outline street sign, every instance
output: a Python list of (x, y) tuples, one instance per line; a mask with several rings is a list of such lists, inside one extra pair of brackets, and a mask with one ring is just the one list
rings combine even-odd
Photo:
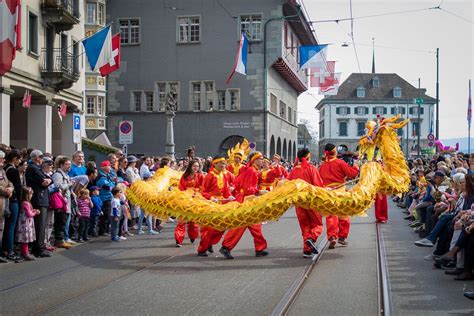
[(249, 144), (249, 148), (253, 150), (256, 148), (256, 143), (254, 142), (250, 142)]
[(121, 121), (119, 125), (119, 144), (132, 144), (133, 142), (133, 122), (131, 121)]
[(128, 147), (126, 144), (122, 146), (122, 150), (124, 157), (127, 157), (128, 155)]
[(429, 147), (434, 147), (435, 145), (436, 144), (432, 141), (429, 141), (428, 144)]
[(433, 134), (429, 134), (427, 137), (428, 140), (430, 141), (434, 141), (435, 139), (435, 135)]
[(415, 98), (414, 100), (413, 98), (413, 103), (418, 104), (424, 104), (424, 99), (422, 98)]
[(81, 117), (79, 114), (75, 113), (73, 115), (73, 143), (78, 144), (82, 143), (81, 142)]

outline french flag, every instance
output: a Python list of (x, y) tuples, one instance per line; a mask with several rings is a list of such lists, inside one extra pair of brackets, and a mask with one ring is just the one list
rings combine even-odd
[(111, 31), (110, 26), (107, 26), (90, 37), (82, 41), (85, 51), (88, 60), (91, 68), (94, 71), (106, 65), (115, 66), (115, 60), (113, 52), (113, 48)]
[(232, 78), (235, 73), (236, 72), (240, 73), (244, 75), (247, 75), (247, 59), (248, 45), (248, 41), (244, 33), (242, 33), (240, 41), (239, 49), (237, 55), (235, 65), (232, 71), (232, 72), (226, 82), (228, 84), (229, 84)]

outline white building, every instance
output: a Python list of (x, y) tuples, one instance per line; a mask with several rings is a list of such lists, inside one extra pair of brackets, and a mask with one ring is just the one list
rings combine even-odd
[[(82, 147), (73, 143), (73, 113), (80, 113), (83, 127), (83, 92), (85, 87), (84, 72), (85, 57), (81, 55), (82, 49), (79, 41), (84, 37), (83, 10), (80, 0), (44, 0), (42, 1), (22, 1), (21, 8), (21, 49), (17, 51), (16, 57), (13, 62), (12, 69), (0, 78), (0, 142), (17, 148), (32, 147), (55, 154), (70, 154)], [(22, 100), (26, 89), (32, 94), (32, 102), (30, 110), (22, 107)], [(58, 113), (58, 106), (64, 102), (67, 106), (67, 115), (61, 122)], [(83, 128), (81, 136), (86, 136)]]
[[(401, 114), (402, 118), (409, 118), (410, 122), (404, 129), (398, 130), (404, 152), (415, 152), (417, 148), (418, 132), (420, 132), (421, 149), (426, 148), (428, 143), (427, 137), (434, 124), (434, 105), (437, 101), (426, 94), (426, 89), (418, 89), (396, 74), (368, 73), (353, 73), (341, 84), (337, 95), (324, 97), (315, 108), (320, 111), (319, 132), (319, 153), (321, 157), (324, 152), (324, 147), (327, 143), (331, 143), (351, 151), (357, 151), (359, 138), (365, 133), (365, 125), (368, 120), (376, 119), (378, 115), (388, 117)], [(413, 102), (417, 98), (422, 98), (424, 102), (420, 107), (420, 116), (418, 116), (418, 105)]]

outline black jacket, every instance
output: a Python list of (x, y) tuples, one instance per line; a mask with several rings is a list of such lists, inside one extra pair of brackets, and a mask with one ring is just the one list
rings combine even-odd
[(49, 196), (48, 187), (43, 187), (42, 182), (46, 179), (50, 177), (43, 173), (40, 166), (33, 163), (31, 163), (27, 168), (25, 175), (26, 180), (26, 184), (33, 189), (33, 194), (31, 202), (34, 208), (43, 207), (49, 207)]
[(11, 198), (10, 199), (11, 202), (21, 202), (22, 188), (20, 176), (19, 172), (17, 168), (11, 164), (6, 164), (4, 167), (5, 172), (8, 179), (13, 185), (14, 187), (14, 192)]

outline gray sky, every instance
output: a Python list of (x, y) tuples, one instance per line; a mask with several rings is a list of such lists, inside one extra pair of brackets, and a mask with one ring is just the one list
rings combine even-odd
[[(418, 86), (418, 78), (421, 78), (421, 87), (426, 88), (429, 96), (436, 97), (436, 54), (428, 52), (440, 47), (440, 139), (468, 136), (466, 116), (468, 93), (468, 80), (472, 79), (474, 71), (474, 45), (473, 34), (474, 24), (441, 10), (427, 10), (423, 11), (354, 20), (354, 38), (362, 72), (371, 72), (372, 52), (372, 38), (375, 38), (376, 73), (396, 73), (413, 85)], [(354, 17), (436, 7), (441, 3), (442, 8), (470, 21), (474, 19), (474, 0), (420, 0), (416, 1), (398, 0), (352, 0), (353, 13)], [(350, 36), (350, 21), (342, 21), (338, 24), (333, 22), (312, 24), (320, 43), (330, 43), (328, 51), (328, 60), (336, 60), (336, 72), (341, 72), (343, 81), (352, 73), (359, 71)], [(303, 0), (311, 21), (346, 18), (350, 17), (349, 0)], [(318, 131), (319, 116), (314, 107), (320, 99), (317, 88), (312, 88), (299, 97), (299, 118), (310, 120), (313, 128)], [(349, 47), (341, 47), (342, 42), (351, 43)]]

